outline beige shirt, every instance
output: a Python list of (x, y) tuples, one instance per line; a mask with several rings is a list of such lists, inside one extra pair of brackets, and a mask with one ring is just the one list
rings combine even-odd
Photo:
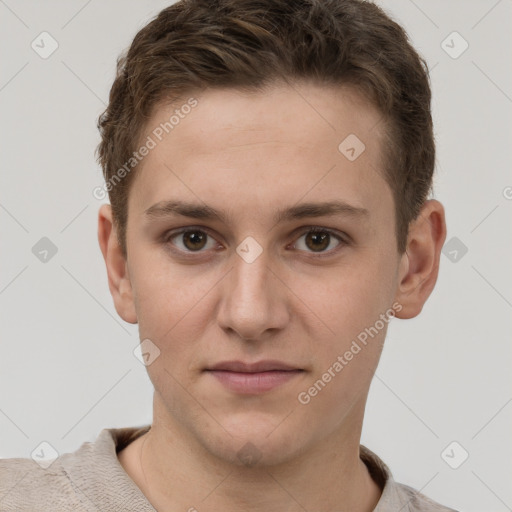
[[(149, 430), (150, 425), (139, 427), (103, 429), (94, 442), (85, 442), (75, 452), (62, 454), (45, 469), (33, 460), (28, 458), (0, 459), (0, 511), (49, 512), (67, 511), (86, 512), (111, 511), (156, 512), (138, 487), (121, 466), (117, 457), (117, 453), (135, 439)], [(361, 444), (360, 456), (367, 466), (373, 478), (383, 490), (382, 495), (374, 512), (455, 512), (454, 510), (440, 505), (412, 488), (395, 482), (389, 469), (376, 454)]]

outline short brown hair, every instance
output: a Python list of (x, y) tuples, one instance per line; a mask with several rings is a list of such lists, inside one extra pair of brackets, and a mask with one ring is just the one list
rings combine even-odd
[[(426, 63), (412, 47), (404, 30), (373, 3), (357, 0), (181, 0), (166, 8), (137, 33), (130, 47), (117, 61), (117, 74), (110, 92), (109, 105), (99, 118), (98, 125), (102, 139), (96, 151), (106, 182), (111, 183), (116, 172), (131, 158), (153, 109), (163, 101), (170, 101), (192, 91), (210, 88), (230, 88), (257, 91), (280, 80), (290, 81), (311, 80), (320, 85), (352, 85), (377, 107), (383, 119), (388, 142), (384, 152), (384, 176), (394, 195), (397, 247), (400, 254), (405, 252), (410, 221), (415, 220), (431, 189), (435, 160), (435, 148), (430, 108), (431, 94)], [(130, 172), (108, 189), (117, 235), (125, 257), (128, 194), (134, 173)]]

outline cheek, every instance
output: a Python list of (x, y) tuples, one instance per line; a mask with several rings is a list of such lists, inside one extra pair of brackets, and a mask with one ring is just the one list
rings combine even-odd
[(392, 276), (388, 261), (384, 259), (372, 259), (362, 256), (357, 263), (334, 271), (328, 285), (321, 289), (308, 285), (308, 302), (323, 322), (322, 335), (317, 335), (313, 353), (315, 354), (315, 371), (310, 382), (322, 381), (316, 386), (321, 388), (324, 383), (329, 390), (326, 394), (322, 391), (325, 400), (329, 402), (329, 395), (334, 400), (351, 400), (347, 393), (357, 393), (369, 384), (379, 360), (387, 329), (391, 316), (388, 312), (392, 301), (392, 278), (387, 276)]
[(382, 262), (365, 260), (362, 256), (356, 264), (348, 264), (333, 271), (329, 280), (321, 289), (311, 283), (306, 283), (307, 294), (306, 295), (308, 303), (314, 304), (314, 311), (318, 313), (320, 317), (333, 335), (341, 340), (347, 340), (355, 336), (366, 327), (373, 325), (381, 313), (385, 313), (389, 306), (392, 295), (391, 279), (385, 277), (391, 274), (388, 265)]
[[(318, 295), (316, 304), (322, 320), (330, 328), (324, 330), (325, 334), (316, 338), (312, 351), (315, 361), (313, 373), (301, 388), (296, 398), (298, 403), (305, 407), (304, 413), (322, 417), (332, 426), (337, 424), (356, 401), (363, 399), (367, 392), (380, 357), (387, 329), (391, 316), (386, 316), (389, 306), (387, 288), (376, 270), (370, 272), (368, 266), (365, 273), (351, 272), (333, 282), (323, 296)], [(308, 295), (314, 300), (314, 296)]]
[(149, 261), (139, 267), (139, 272), (134, 274), (134, 296), (136, 305), (140, 340), (149, 339), (157, 346), (160, 352), (159, 357), (147, 369), (151, 378), (172, 379), (170, 375), (165, 375), (165, 370), (182, 381), (186, 378), (187, 371), (197, 349), (194, 340), (200, 339), (212, 318), (207, 309), (212, 307), (208, 302), (208, 292), (216, 281), (207, 277), (193, 279), (191, 267), (182, 273), (168, 264), (158, 266)]

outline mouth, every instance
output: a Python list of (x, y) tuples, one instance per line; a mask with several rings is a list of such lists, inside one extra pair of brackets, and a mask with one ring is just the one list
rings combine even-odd
[(240, 361), (226, 361), (205, 369), (205, 372), (211, 375), (226, 388), (233, 392), (241, 394), (257, 394), (269, 391), (288, 382), (301, 374), (306, 373), (304, 369), (278, 361), (262, 361), (254, 363), (247, 363)]

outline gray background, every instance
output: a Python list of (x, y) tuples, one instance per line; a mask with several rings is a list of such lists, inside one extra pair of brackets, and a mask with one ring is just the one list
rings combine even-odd
[[(97, 242), (97, 212), (101, 203), (91, 193), (103, 181), (93, 154), (99, 139), (95, 123), (107, 100), (118, 53), (129, 44), (137, 31), (169, 2), (157, 1), (0, 1), (1, 51), (0, 100), (2, 134), (0, 304), (2, 319), (0, 370), (0, 457), (27, 457), (44, 440), (61, 453), (76, 450), (82, 442), (94, 440), (102, 428), (143, 425), (152, 421), (152, 387), (145, 368), (132, 353), (138, 342), (137, 326), (126, 324), (116, 314), (108, 288), (105, 267)], [(512, 0), (450, 1), (385, 1), (380, 2), (408, 31), (413, 42), (431, 66), (438, 156), (435, 196), (446, 206), (448, 239), (456, 238), (445, 252), (459, 250), (457, 259), (443, 254), (437, 286), (418, 319), (392, 321), (381, 362), (370, 390), (362, 442), (382, 457), (398, 481), (409, 484), (442, 503), (464, 511), (500, 512), (512, 509), (512, 384), (510, 335), (512, 312), (512, 184), (511, 163), (512, 72), (510, 68)], [(41, 58), (30, 46), (43, 30), (49, 32), (60, 46), (48, 59)], [(49, 237), (58, 252), (42, 263), (31, 250), (42, 237)], [(453, 470), (441, 454), (452, 441), (459, 443), (448, 455), (453, 466), (467, 450), (470, 458)], [(469, 43), (468, 49), (455, 59), (463, 44), (456, 31)], [(461, 243), (469, 250), (463, 256)]]

